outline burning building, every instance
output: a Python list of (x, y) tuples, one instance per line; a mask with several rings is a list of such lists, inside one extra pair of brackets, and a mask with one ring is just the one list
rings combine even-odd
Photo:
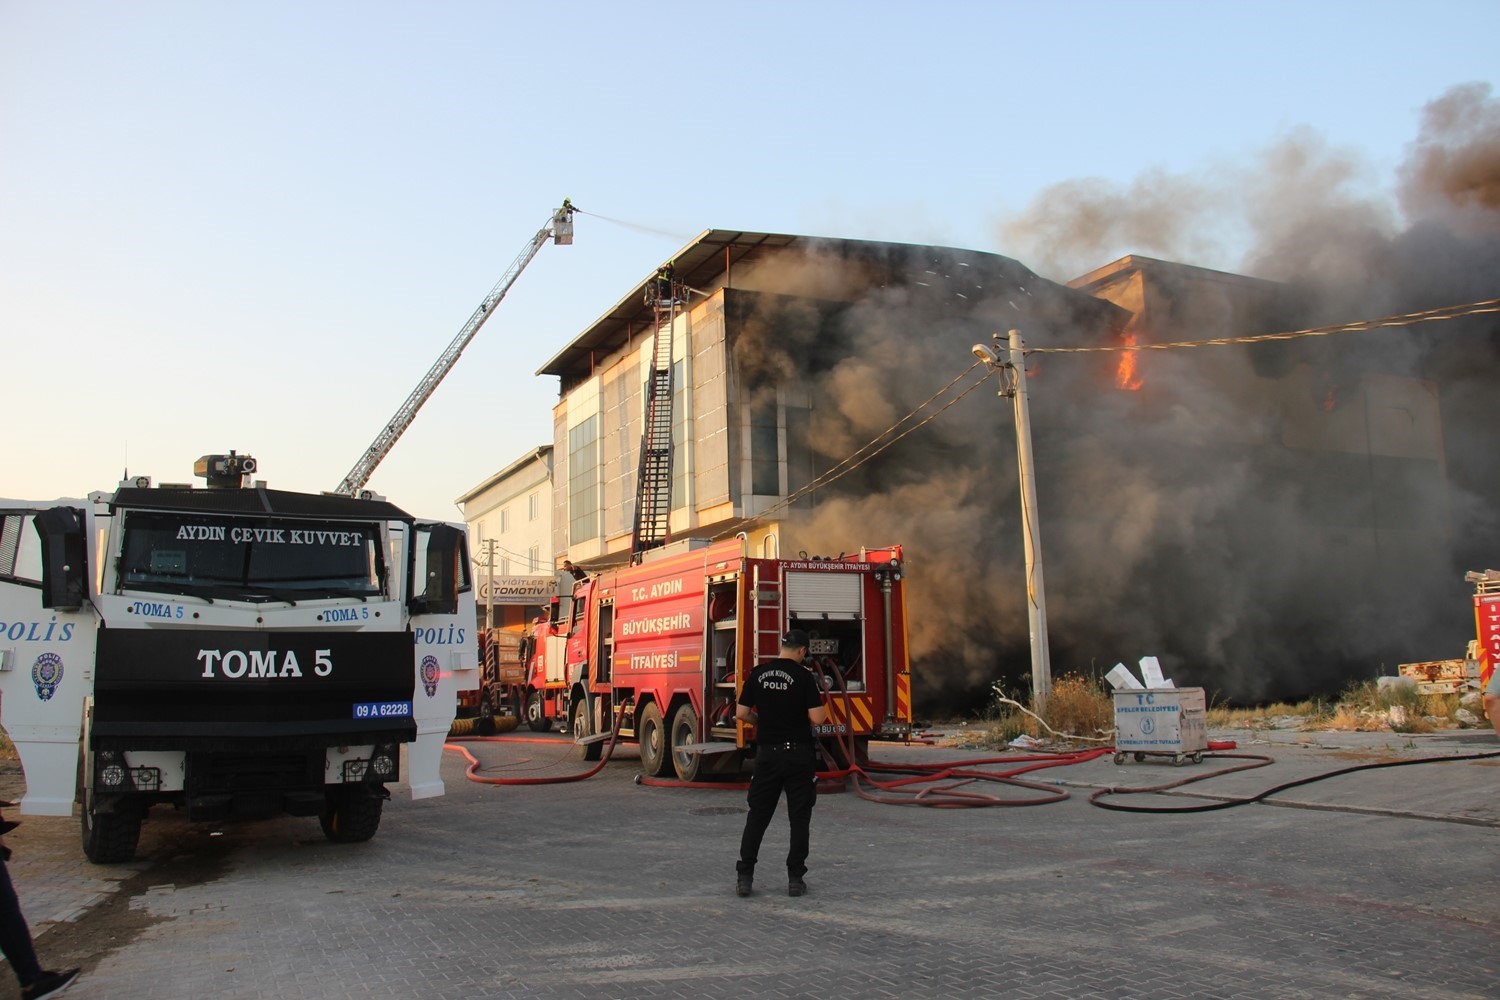
[[(1258, 278), (1133, 255), (1059, 284), (1002, 255), (945, 248), (710, 230), (673, 258), (683, 302), (670, 316), (670, 535), (714, 537), (746, 530), (756, 547), (823, 554), (900, 541), (909, 553), (912, 659), (929, 712), (973, 706), (997, 679), (1023, 688), (1030, 667), (1014, 430), (1010, 408), (971, 366), (970, 344), (1017, 327), (1024, 334), (1036, 471), (1053, 674), (1103, 672), (1116, 662), (1155, 654), (1169, 675), (1237, 703), (1329, 693), (1407, 662), (1459, 654), (1473, 627), (1464, 570), (1500, 563), (1500, 462), (1493, 461), (1493, 402), (1500, 387), (1500, 333), (1494, 315), (1266, 342), (1253, 337), (1495, 298), (1500, 264), (1500, 204), (1494, 199), (1500, 108), (1471, 87), (1437, 101), (1406, 170), (1402, 195), (1414, 222), (1399, 231), (1386, 214), (1331, 197), (1322, 212), (1305, 176), (1261, 185), (1286, 205), (1245, 264)], [(540, 369), (561, 381), (555, 414), (554, 551), (597, 566), (629, 558), (656, 321), (646, 279)], [(1208, 339), (1233, 342), (1201, 347), (1153, 348)]]
[[(1061, 286), (1002, 256), (950, 249), (710, 230), (673, 258), (685, 300), (672, 323), (672, 536), (716, 537), (746, 530), (758, 547), (826, 554), (896, 541), (908, 546), (914, 603), (912, 646), (924, 694), (939, 708), (959, 706), (999, 678), (1023, 684), (1028, 662), (1014, 431), (1009, 411), (986, 385), (878, 453), (847, 463), (969, 366), (968, 345), (1015, 326), (1025, 333), (1047, 584), (1054, 673), (1095, 670), (1151, 653), (1178, 679), (1241, 701), (1324, 691), (1460, 640), (1465, 611), (1455, 543), (1474, 529), (1459, 513), (1473, 498), (1453, 479), (1452, 434), (1441, 404), (1441, 359), (1484, 330), (1384, 331), (1379, 334), (1159, 351), (1072, 353), (1062, 349), (1200, 340), (1294, 329), (1317, 313), (1296, 286), (1140, 257), (1125, 258)], [(555, 421), (554, 549), (596, 566), (629, 558), (646, 394), (655, 331), (646, 280), (540, 370), (562, 380)], [(836, 468), (844, 475), (807, 490)]]

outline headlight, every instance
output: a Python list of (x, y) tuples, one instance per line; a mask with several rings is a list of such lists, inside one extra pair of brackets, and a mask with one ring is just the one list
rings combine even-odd
[(100, 751), (95, 757), (95, 779), (96, 787), (111, 789), (122, 789), (128, 787), (129, 773), (125, 760), (121, 751)]

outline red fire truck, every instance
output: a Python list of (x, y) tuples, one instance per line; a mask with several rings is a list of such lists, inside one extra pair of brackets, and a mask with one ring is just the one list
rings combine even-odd
[(862, 757), (871, 738), (905, 738), (912, 721), (902, 549), (898, 546), (827, 558), (751, 558), (742, 539), (716, 543), (689, 540), (651, 552), (642, 564), (606, 571), (577, 585), (571, 598), (558, 598), (551, 619), (540, 619), (524, 641), (522, 655), (529, 665), (523, 694), (525, 719), (536, 732), (565, 721), (585, 760), (597, 760), (608, 738), (639, 745), (643, 772), (656, 777), (674, 772), (682, 781), (739, 769), (754, 738), (753, 726), (736, 721), (734, 707), (742, 680), (757, 662), (778, 655), (780, 638), (789, 628), (804, 628), (812, 638), (807, 661), (825, 688), (829, 717), (818, 733), (831, 753)]

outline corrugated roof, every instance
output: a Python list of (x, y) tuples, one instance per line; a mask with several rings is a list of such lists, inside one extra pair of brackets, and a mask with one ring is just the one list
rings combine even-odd
[(1117, 259), (1073, 279), (1067, 283), (1068, 287), (1091, 293), (1121, 275), (1133, 272), (1177, 273), (1205, 281), (1214, 281), (1242, 286), (1269, 289), (1281, 287), (1282, 283), (1267, 279), (1135, 254), (1130, 254)]
[[(995, 253), (936, 246), (714, 229), (705, 231), (668, 260), (674, 264), (676, 279), (689, 287), (706, 291), (726, 285), (733, 287), (733, 269), (785, 253), (836, 252), (879, 265), (891, 280), (923, 286), (940, 295), (952, 294), (975, 302), (985, 299), (1008, 302), (1018, 314), (1048, 315), (1065, 299), (1074, 314), (1102, 317), (1117, 310), (1110, 304), (1042, 278), (1017, 261)], [(650, 328), (655, 316), (643, 293), (655, 274), (654, 269), (602, 316), (538, 370), (537, 375), (588, 376), (596, 361), (627, 345), (632, 335)]]
[(507, 478), (526, 465), (537, 462), (547, 465), (547, 458), (553, 451), (554, 445), (547, 444), (533, 448), (501, 470), (489, 476), (479, 484), (462, 494), (455, 500), (456, 504), (462, 505)]
[[(765, 255), (766, 251), (784, 249), (809, 239), (793, 235), (720, 230), (707, 230), (662, 264), (673, 263), (677, 280), (694, 289), (714, 286), (737, 263), (751, 263)], [(570, 344), (538, 370), (537, 374), (562, 376), (589, 368), (591, 359), (624, 346), (634, 332), (650, 325), (653, 320), (652, 309), (644, 300), (646, 285), (655, 275), (654, 270)]]

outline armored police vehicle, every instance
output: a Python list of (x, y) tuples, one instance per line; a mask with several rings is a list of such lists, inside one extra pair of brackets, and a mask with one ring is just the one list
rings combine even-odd
[(200, 458), (194, 470), (207, 487), (132, 479), (82, 500), (0, 501), (0, 722), (18, 752), (27, 781), (22, 814), (67, 815), (79, 804), (84, 852), (96, 864), (131, 860), (150, 807), (169, 802), (194, 821), (223, 822), (283, 815), (318, 816), (330, 841), (366, 841), (376, 832), (389, 785), (405, 778), (415, 799), (443, 794), (438, 763), (460, 689), (477, 685), (474, 606), (463, 525), (420, 521), (379, 497), (281, 492), (251, 479), (257, 461), (232, 452)]

